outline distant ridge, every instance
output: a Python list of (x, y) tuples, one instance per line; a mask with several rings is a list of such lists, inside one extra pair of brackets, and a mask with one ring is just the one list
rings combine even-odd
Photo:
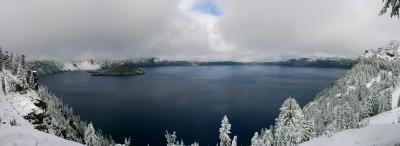
[(203, 62), (197, 61), (177, 61), (167, 60), (156, 58), (146, 58), (148, 59), (130, 60), (106, 60), (102, 61), (88, 60), (71, 61), (63, 62), (44, 60), (31, 61), (26, 64), (31, 69), (37, 71), (39, 76), (55, 73), (69, 71), (73, 71), (82, 70), (91, 71), (112, 68), (110, 67), (123, 64), (127, 64), (136, 67), (144, 68), (153, 67), (176, 66), (205, 66), (240, 65), (275, 65), (291, 67), (305, 67), (328, 68), (335, 68), (350, 69), (353, 65), (357, 63), (357, 60), (352, 59), (340, 58), (296, 58), (273, 62), (246, 62), (224, 61), (207, 61)]

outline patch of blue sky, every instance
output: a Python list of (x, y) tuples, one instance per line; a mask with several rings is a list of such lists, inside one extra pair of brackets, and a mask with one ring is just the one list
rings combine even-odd
[(203, 13), (210, 14), (208, 15), (218, 16), (222, 15), (222, 13), (217, 4), (211, 0), (206, 0), (199, 2), (193, 5), (192, 8), (193, 11), (197, 11)]

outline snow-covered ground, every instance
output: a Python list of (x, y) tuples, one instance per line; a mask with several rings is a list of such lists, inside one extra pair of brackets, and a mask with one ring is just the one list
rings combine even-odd
[(380, 125), (373, 125), (365, 127), (366, 128), (348, 130), (337, 133), (329, 137), (327, 136), (317, 138), (305, 143), (299, 145), (302, 146), (395, 146), (400, 144), (400, 124), (382, 124)]
[(42, 132), (32, 128), (33, 127), (19, 126), (11, 126), (13, 127), (1, 128), (0, 131), (0, 145), (3, 146), (82, 146), (84, 145), (78, 143), (66, 140), (53, 135)]
[(25, 95), (17, 94), (15, 93), (11, 94), (7, 94), (5, 95), (1, 93), (0, 98), (0, 129), (5, 128), (10, 126), (10, 122), (14, 120), (14, 118), (16, 122), (19, 126), (20, 125), (33, 128), (32, 124), (28, 121), (22, 117), (26, 115), (30, 112), (34, 110), (40, 110), (34, 104), (35, 99), (36, 100), (37, 96), (35, 92), (29, 92)]
[[(65, 146), (78, 146), (82, 144), (69, 141), (62, 138), (57, 137), (53, 135), (44, 133), (38, 130), (34, 129), (34, 126), (30, 122), (23, 118), (24, 116), (33, 111), (41, 112), (41, 109), (34, 104), (39, 98), (36, 92), (32, 90), (27, 90), (27, 92), (22, 94), (17, 92), (11, 91), (6, 91), (6, 93), (0, 90), (0, 146)], [(17, 77), (13, 75), (9, 71), (0, 72), (0, 77), (5, 79), (6, 86), (11, 86), (8, 84), (12, 81), (19, 81)]]
[(400, 145), (400, 123), (399, 125), (400, 117), (400, 108), (397, 108), (390, 111), (382, 113), (378, 115), (365, 119), (370, 122), (365, 128), (347, 130), (333, 134), (332, 136), (324, 136), (313, 139), (310, 141), (300, 144), (300, 146), (395, 146)]
[[(373, 125), (390, 124), (399, 124), (400, 122), (400, 107), (395, 109), (394, 109), (390, 111), (382, 113), (378, 115), (371, 117), (365, 120), (368, 120), (369, 125)], [(400, 136), (400, 132), (399, 130), (399, 134)]]
[[(6, 93), (0, 92), (0, 128), (2, 128), (10, 126), (10, 122), (15, 119), (16, 123), (19, 125), (28, 126), (32, 124), (22, 117), (24, 116), (33, 111), (33, 110), (40, 111), (40, 109), (36, 106), (34, 104), (38, 98), (38, 96), (35, 91), (29, 90), (24, 94), (17, 93), (19, 92), (14, 92), (6, 91)], [(6, 85), (6, 89), (9, 88), (8, 82), (13, 81), (18, 81), (17, 77), (13, 75), (8, 71), (3, 71), (5, 72), (0, 72), (0, 77), (4, 78), (5, 80)]]

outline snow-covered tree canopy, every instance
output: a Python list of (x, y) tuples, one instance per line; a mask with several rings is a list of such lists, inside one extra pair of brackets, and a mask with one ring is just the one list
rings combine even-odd
[(308, 133), (307, 129), (309, 129), (307, 123), (308, 123), (304, 116), (304, 115), (300, 106), (299, 106), (294, 98), (287, 98), (289, 99), (285, 100), (280, 109), (280, 113), (278, 118), (276, 119), (275, 138), (275, 144), (279, 146), (284, 146), (282, 145), (290, 146), (298, 144), (302, 142), (306, 139), (309, 139), (307, 134), (305, 133)]
[(220, 145), (218, 146), (230, 146), (231, 144), (231, 140), (229, 134), (231, 133), (230, 128), (231, 130), (231, 124), (230, 124), (228, 119), (227, 116), (224, 116), (223, 120), (221, 122), (221, 128), (219, 130)]
[(93, 123), (90, 123), (85, 131), (84, 139), (86, 143), (87, 146), (98, 146), (100, 144), (98, 138), (95, 133), (95, 130), (92, 124)]
[(384, 0), (383, 2), (384, 4), (380, 12), (380, 15), (382, 15), (386, 13), (387, 11), (387, 9), (391, 9), (390, 17), (391, 15), (391, 17), (396, 16), (400, 17), (399, 16), (400, 0)]

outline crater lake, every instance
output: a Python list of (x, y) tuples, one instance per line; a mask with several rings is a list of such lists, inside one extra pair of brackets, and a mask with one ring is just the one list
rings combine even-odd
[(94, 76), (84, 71), (67, 72), (49, 75), (40, 78), (41, 84), (46, 85), (52, 93), (62, 99), (64, 103), (68, 104), (81, 119), (92, 123), (97, 128), (102, 129), (103, 133), (113, 136), (118, 142), (122, 142), (125, 137), (130, 137), (135, 145), (147, 145), (158, 146), (166, 144), (165, 134), (166, 130), (177, 132), (178, 138), (183, 140), (187, 145), (196, 141), (201, 145), (215, 145), (218, 141), (220, 123), (224, 115), (227, 115), (232, 125), (231, 130), (231, 137), (238, 135), (238, 142), (242, 144), (249, 144), (254, 133), (273, 124), (279, 113), (280, 106), (287, 97), (294, 97), (302, 107), (311, 101), (315, 95), (337, 79), (345, 74), (347, 70), (343, 69), (325, 68), (289, 67), (266, 65), (236, 65), (234, 66), (169, 67), (143, 68), (146, 75), (134, 76), (104, 77)]

